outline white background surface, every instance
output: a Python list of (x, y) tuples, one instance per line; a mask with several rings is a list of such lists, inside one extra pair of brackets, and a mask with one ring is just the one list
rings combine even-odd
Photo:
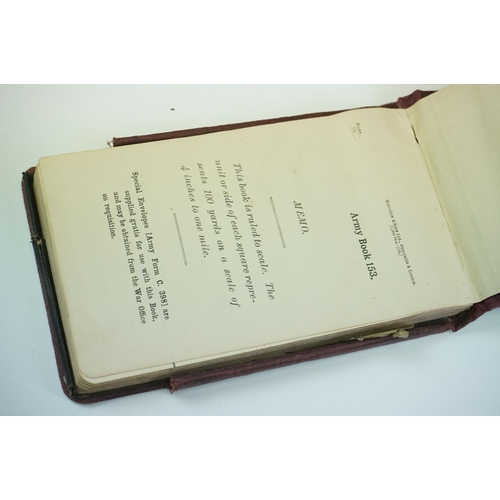
[(111, 138), (313, 112), (382, 104), (393, 101), (417, 88), (436, 89), (442, 85), (404, 85), (302, 86), (0, 86), (0, 253), (2, 272), (0, 295), (0, 415), (80, 414), (117, 415), (121, 414), (214, 415), (477, 415), (500, 413), (500, 362), (500, 310), (490, 312), (461, 331), (279, 369), (181, 391), (172, 395), (166, 391), (156, 391), (91, 405), (81, 405), (66, 398), (60, 386), (21, 193), (21, 173), (44, 156), (106, 147)]

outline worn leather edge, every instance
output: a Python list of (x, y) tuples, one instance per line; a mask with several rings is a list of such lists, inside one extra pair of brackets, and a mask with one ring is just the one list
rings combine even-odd
[(162, 388), (169, 388), (169, 380), (163, 380), (147, 383), (91, 394), (79, 394), (76, 390), (72, 368), (57, 300), (47, 251), (41, 228), (36, 201), (32, 187), (34, 174), (36, 167), (32, 167), (22, 174), (22, 190), (26, 213), (36, 262), (54, 351), (58, 373), (62, 389), (68, 398), (81, 403), (90, 403)]
[[(243, 122), (239, 123), (187, 129), (167, 132), (125, 137), (113, 138), (111, 143), (114, 147), (165, 140), (187, 137), (232, 130), (292, 121), (330, 116), (350, 110), (334, 110), (336, 111), (318, 112), (277, 118)], [(435, 91), (426, 91), (416, 90), (410, 95), (400, 98), (397, 102), (387, 104), (380, 106), (371, 106), (358, 109), (366, 109), (376, 107), (380, 107), (392, 109), (406, 109), (421, 99), (433, 93)]]

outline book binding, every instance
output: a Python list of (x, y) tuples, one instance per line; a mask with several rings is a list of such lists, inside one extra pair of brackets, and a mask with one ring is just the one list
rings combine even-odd
[[(252, 360), (241, 361), (227, 366), (214, 367), (184, 374), (176, 374), (167, 379), (89, 394), (80, 394), (76, 391), (72, 369), (46, 247), (41, 228), (33, 187), (34, 167), (23, 173), (22, 184), (23, 196), (38, 270), (54, 348), (60, 381), (64, 392), (70, 399), (82, 403), (91, 403), (152, 390), (168, 388), (172, 392), (199, 385), (307, 361), (315, 360), (419, 338), (447, 331), (457, 331), (478, 318), (488, 311), (500, 307), (500, 293), (474, 305), (470, 309), (455, 316), (417, 325), (408, 330), (406, 338), (390, 334), (384, 337), (366, 338), (359, 340), (338, 341), (327, 345), (287, 352)], [(113, 138), (112, 143), (113, 147), (193, 136), (289, 121), (329, 116), (343, 111), (326, 112), (224, 125), (121, 138)], [(417, 90), (408, 96), (401, 98), (395, 103), (386, 104), (380, 107), (405, 109), (433, 92)]]

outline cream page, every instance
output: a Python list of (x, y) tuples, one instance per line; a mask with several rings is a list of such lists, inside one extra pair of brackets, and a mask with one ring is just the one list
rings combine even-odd
[(500, 292), (500, 186), (500, 85), (457, 85), (442, 90), (422, 100), (409, 109), (409, 115), (427, 161), (436, 189), (470, 282), (474, 289), (476, 302)]
[(342, 113), (331, 117), (298, 121), (181, 139), (41, 159), (35, 178), (37, 197), (47, 214), (42, 219), (58, 293), (72, 359), (84, 379), (93, 383), (186, 366), (199, 362), (254, 351), (377, 323), (402, 319), (425, 312), (438, 317), (441, 309), (464, 308), (474, 301), (424, 160), (404, 110), (370, 109)]

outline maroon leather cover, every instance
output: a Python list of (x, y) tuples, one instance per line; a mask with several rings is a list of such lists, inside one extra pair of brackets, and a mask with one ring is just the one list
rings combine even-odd
[[(169, 379), (90, 394), (80, 394), (76, 391), (53, 282), (40, 224), (32, 186), (35, 167), (23, 174), (22, 186), (26, 210), (49, 322), (61, 384), (66, 395), (77, 402), (90, 403), (161, 388), (169, 388), (171, 392), (211, 382), (302, 362), (334, 356), (423, 337), (450, 330), (457, 331), (476, 319), (486, 312), (500, 306), (500, 293), (475, 305), (468, 310), (456, 316), (418, 325), (409, 330), (408, 339), (389, 337), (345, 341), (278, 355), (261, 359), (239, 362), (229, 366), (208, 369), (185, 374), (174, 375)], [(114, 147), (218, 132), (281, 122), (333, 115), (343, 111), (330, 111), (273, 119), (184, 130), (162, 133), (113, 139), (112, 143)], [(380, 107), (406, 109), (422, 98), (432, 93), (417, 90), (408, 96), (401, 98), (395, 103), (386, 104)]]
[[(198, 128), (144, 135), (119, 138), (113, 138), (112, 143), (113, 147), (165, 140), (206, 134), (218, 132), (271, 124), (304, 119), (315, 118), (334, 115), (348, 110), (333, 111), (305, 114), (278, 118), (253, 121), (240, 123)], [(391, 103), (376, 107), (406, 109), (422, 98), (427, 96), (433, 93), (433, 91), (423, 91), (417, 90), (408, 96), (402, 97), (395, 103)]]

